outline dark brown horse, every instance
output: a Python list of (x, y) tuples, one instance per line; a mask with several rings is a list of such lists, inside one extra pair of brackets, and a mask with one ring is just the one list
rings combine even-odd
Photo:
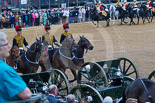
[(33, 73), (37, 72), (39, 65), (39, 61), (41, 54), (42, 48), (41, 37), (39, 41), (36, 37), (36, 40), (30, 47), (27, 51), (25, 51), (21, 57), (21, 59), (17, 64), (17, 69), (18, 67), (17, 72), (19, 72), (24, 74), (29, 73)]
[[(53, 59), (51, 63), (52, 67), (60, 70), (64, 72), (65, 74), (66, 69), (70, 69), (72, 72), (74, 76), (74, 79), (69, 82), (72, 82), (76, 80), (76, 69), (77, 71), (84, 62), (85, 57), (84, 54), (85, 48), (87, 53), (87, 50), (92, 50), (93, 48), (93, 47), (89, 40), (83, 36), (81, 36), (79, 41), (77, 45), (78, 46), (75, 46), (74, 39), (73, 39), (69, 37), (68, 37), (63, 41), (62, 46), (58, 49), (56, 49), (53, 55)], [(40, 65), (44, 71), (45, 70), (47, 69), (47, 66), (49, 69), (49, 60), (47, 61), (41, 61), (40, 59)], [(42, 58), (42, 60), (47, 60), (47, 58)], [(45, 57), (45, 52), (43, 53), (44, 55)], [(46, 64), (43, 64), (44, 63)]]
[(127, 86), (124, 91), (122, 103), (125, 103), (126, 99), (131, 98), (137, 99), (138, 100), (137, 103), (144, 103), (146, 102), (155, 103), (155, 82), (148, 79), (142, 78), (138, 79), (136, 79), (136, 80), (132, 82), (128, 85)]
[(19, 58), (20, 60), (19, 53), (19, 48), (16, 46), (14, 46), (10, 49), (9, 54), (9, 55), (6, 59), (7, 64), (14, 68), (15, 70), (16, 68), (16, 63), (15, 63)]
[[(75, 49), (74, 51), (73, 49), (72, 56), (74, 57), (73, 62), (79, 69), (84, 62), (85, 57), (86, 58), (84, 53), (86, 49), (86, 54), (88, 50), (93, 50), (93, 46), (87, 38), (83, 36), (81, 37), (80, 35), (80, 40), (79, 40), (77, 45), (76, 48), (77, 49), (73, 48), (74, 49)], [(76, 71), (72, 69), (71, 70), (74, 76), (74, 79), (69, 82), (72, 82), (76, 80)]]

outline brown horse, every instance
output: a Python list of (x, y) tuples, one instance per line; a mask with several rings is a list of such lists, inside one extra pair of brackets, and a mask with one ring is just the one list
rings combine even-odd
[[(58, 49), (56, 49), (53, 55), (53, 58), (51, 63), (52, 67), (60, 70), (64, 72), (65, 74), (66, 69), (71, 69), (72, 72), (74, 76), (74, 79), (69, 82), (72, 82), (76, 80), (76, 69), (77, 71), (84, 62), (85, 56), (84, 58), (84, 54), (85, 48), (87, 53), (87, 50), (92, 50), (93, 48), (93, 47), (89, 40), (83, 36), (81, 36), (79, 41), (77, 45), (78, 46), (75, 46), (74, 39), (73, 39), (69, 37), (68, 37), (63, 41), (62, 46)], [(42, 70), (46, 70), (46, 67), (50, 68), (49, 59), (48, 61), (41, 61), (40, 59), (40, 65), (42, 68)], [(45, 56), (45, 50), (43, 55)], [(44, 60), (47, 60), (47, 58), (44, 58)], [(43, 60), (43, 58), (41, 59)], [(44, 63), (46, 64), (43, 64)]]
[(128, 85), (127, 86), (124, 90), (123, 96), (122, 103), (126, 103), (124, 102), (128, 99), (126, 98), (133, 98), (138, 100), (137, 103), (144, 103), (146, 102), (155, 103), (155, 82), (148, 79), (143, 78), (139, 78), (132, 82)]
[(29, 73), (33, 73), (37, 72), (39, 65), (39, 61), (41, 54), (42, 48), (42, 46), (41, 37), (39, 41), (36, 37), (36, 40), (30, 47), (26, 52), (25, 50), (22, 56), (21, 54), (21, 59), (17, 64), (17, 69), (18, 67), (17, 72), (19, 72), (24, 74)]
[[(85, 57), (86, 58), (84, 53), (86, 49), (86, 54), (88, 50), (93, 50), (93, 46), (87, 38), (83, 36), (81, 37), (80, 35), (80, 41), (79, 39), (78, 43), (76, 47), (76, 50), (73, 50), (72, 55), (74, 57), (73, 62), (76, 66), (78, 69), (79, 69), (84, 62)], [(69, 82), (72, 82), (76, 80), (76, 71), (72, 69), (71, 70), (72, 74), (73, 72), (74, 78), (74, 79)]]
[(16, 63), (15, 63), (19, 58), (20, 60), (19, 53), (19, 48), (17, 46), (13, 46), (10, 50), (9, 52), (10, 54), (6, 59), (7, 64), (14, 68), (15, 70), (16, 68)]

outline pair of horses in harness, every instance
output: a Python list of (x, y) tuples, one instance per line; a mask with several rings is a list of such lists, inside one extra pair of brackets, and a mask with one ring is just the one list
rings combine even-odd
[(18, 70), (16, 71), (24, 74), (29, 73), (33, 73), (37, 72), (39, 65), (38, 66), (40, 57), (41, 56), (42, 46), (41, 37), (39, 41), (36, 37), (36, 40), (30, 47), (27, 51), (23, 51), (23, 52), (20, 56), (19, 52), (19, 48), (16, 46), (12, 47), (10, 51), (10, 55), (7, 59), (7, 63), (11, 66), (16, 68), (14, 69)]
[[(70, 69), (74, 77), (74, 79), (69, 82), (72, 82), (76, 80), (76, 69), (77, 71), (84, 62), (85, 57), (85, 53), (84, 53), (86, 49), (86, 52), (93, 49), (93, 47), (89, 40), (83, 36), (81, 37), (80, 35), (80, 39), (76, 45), (75, 40), (67, 36), (65, 40), (62, 42), (62, 46), (59, 48), (54, 48), (57, 50), (55, 50), (52, 62), (50, 63), (52, 68), (61, 70), (61, 71), (65, 73), (66, 69)], [(39, 65), (43, 68), (42, 69), (46, 70), (47, 69), (49, 65), (48, 61), (44, 59), (44, 61)]]
[[(89, 40), (83, 36), (81, 36), (79, 41), (77, 45), (75, 42), (75, 40), (69, 37), (66, 37), (66, 38), (63, 42), (61, 47), (59, 48), (55, 48), (55, 52), (54, 50), (52, 61), (49, 60), (47, 54), (47, 50), (45, 49), (41, 40), (35, 40), (37, 41), (33, 43), (28, 50), (23, 53), (18, 61), (19, 61), (17, 64), (17, 72), (23, 73), (24, 74), (29, 73), (33, 73), (37, 72), (39, 66), (41, 66), (42, 70), (40, 71), (45, 71), (51, 68), (51, 67), (63, 71), (65, 74), (66, 68), (71, 69), (72, 72), (74, 76), (74, 78), (72, 81), (76, 80), (76, 70), (80, 68), (80, 67), (84, 62), (85, 56), (85, 49), (86, 51), (94, 49), (93, 48), (93, 47)], [(15, 60), (16, 62), (19, 56), (19, 49), (15, 47), (11, 47), (13, 48), (10, 51), (10, 56), (7, 58), (11, 58), (8, 60), (8, 64), (13, 67), (16, 63), (15, 64)]]

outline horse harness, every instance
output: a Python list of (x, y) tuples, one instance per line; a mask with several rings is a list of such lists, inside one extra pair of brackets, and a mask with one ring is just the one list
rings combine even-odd
[[(26, 55), (27, 54), (27, 50), (25, 53), (25, 59), (29, 62), (33, 64), (39, 64), (39, 58), (36, 58), (38, 59), (34, 62), (29, 60)], [(40, 54), (41, 56), (41, 51), (39, 54), (37, 51), (37, 55), (39, 55)], [(30, 50), (30, 47), (29, 50), (31, 52), (35, 52), (35, 50), (33, 51)]]
[(143, 86), (148, 96), (151, 101), (151, 103), (152, 103), (152, 97), (147, 88), (145, 84), (141, 78), (139, 79)]

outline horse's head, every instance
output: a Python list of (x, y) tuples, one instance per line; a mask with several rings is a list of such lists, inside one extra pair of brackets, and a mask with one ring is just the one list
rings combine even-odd
[(62, 43), (62, 46), (66, 48), (71, 48), (72, 46), (76, 46), (75, 40), (72, 38), (68, 36), (67, 36)]
[(79, 39), (78, 45), (80, 45), (84, 48), (88, 50), (93, 50), (93, 46), (87, 38), (83, 36), (81, 37), (80, 35), (80, 41)]
[(14, 59), (19, 56), (19, 48), (17, 46), (13, 46), (10, 50), (10, 56)]
[(41, 37), (39, 40), (36, 38), (36, 41), (31, 45), (29, 50), (32, 52), (39, 53), (41, 53), (42, 49), (42, 45), (43, 45), (41, 41)]

